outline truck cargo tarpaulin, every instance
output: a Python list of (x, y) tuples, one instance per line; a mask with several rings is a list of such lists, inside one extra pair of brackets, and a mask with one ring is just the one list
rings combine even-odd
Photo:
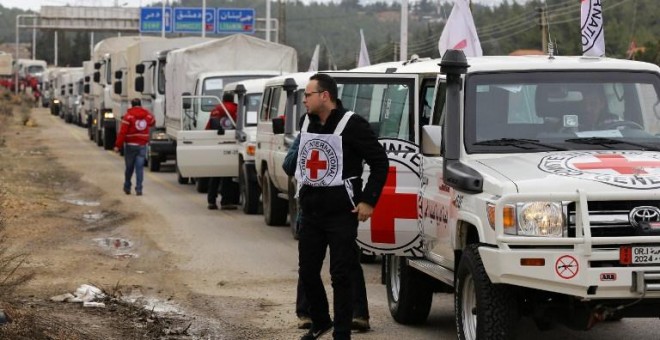
[(297, 72), (297, 53), (294, 48), (245, 35), (238, 34), (224, 38), (172, 51), (167, 56), (167, 61), (165, 69), (167, 102), (167, 107), (166, 111), (167, 121), (180, 119), (182, 110), (182, 104), (181, 93), (186, 92), (193, 92), (195, 79), (200, 72), (215, 71), (238, 71), (242, 70), (261, 71), (279, 71), (283, 73)]

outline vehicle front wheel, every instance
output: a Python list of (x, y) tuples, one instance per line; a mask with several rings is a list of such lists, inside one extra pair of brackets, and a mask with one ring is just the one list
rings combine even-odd
[(188, 177), (183, 177), (180, 172), (178, 166), (176, 166), (177, 180), (178, 183), (181, 184), (189, 184), (190, 180), (190, 178)]
[(263, 187), (263, 210), (265, 223), (270, 226), (278, 226), (285, 225), (288, 211), (287, 200), (278, 197), (279, 192), (272, 182), (267, 170), (264, 174)]
[(408, 266), (407, 262), (405, 257), (391, 255), (387, 255), (384, 261), (386, 261), (386, 268), (385, 270), (387, 294), (389, 309), (392, 316), (396, 321), (402, 324), (420, 324), (426, 321), (431, 307), (433, 290), (431, 278), (420, 272)]
[(208, 193), (209, 182), (209, 178), (205, 177), (201, 178), (197, 178), (195, 182), (196, 191), (199, 193)]
[(496, 340), (515, 339), (515, 327), (519, 318), (518, 304), (514, 288), (503, 284), (493, 284), (486, 273), (478, 250), (479, 244), (472, 244), (465, 248), (461, 257), (457, 274), (457, 281), (455, 285), (455, 315), (459, 340), (492, 339)]

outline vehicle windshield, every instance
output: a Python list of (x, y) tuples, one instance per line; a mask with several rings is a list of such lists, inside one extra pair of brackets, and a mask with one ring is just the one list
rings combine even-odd
[(31, 65), (26, 68), (26, 72), (31, 75), (35, 75), (36, 74), (41, 73), (44, 71), (44, 67), (41, 65)]
[(218, 101), (210, 98), (204, 98), (201, 104), (202, 104), (201, 111), (210, 112), (220, 102), (218, 102), (222, 97), (224, 85), (229, 83), (240, 82), (245, 80), (269, 77), (268, 75), (240, 75), (236, 76), (231, 76), (211, 77), (204, 79), (202, 90), (202, 95), (209, 97), (217, 97)]
[(245, 96), (245, 126), (256, 126), (258, 121), (258, 112), (261, 105), (262, 93), (252, 93)]
[(586, 150), (624, 149), (629, 150), (657, 150), (660, 146), (660, 77), (655, 73), (616, 71), (585, 71), (581, 72), (542, 72), (473, 74), (466, 77), (464, 129), (466, 150), (470, 153), (540, 152), (551, 149)]

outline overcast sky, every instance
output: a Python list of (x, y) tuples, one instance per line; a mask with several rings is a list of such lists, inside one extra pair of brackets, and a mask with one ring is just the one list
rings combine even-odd
[[(121, 6), (125, 4), (125, 6), (134, 7), (146, 6), (157, 1), (149, 0), (3, 0), (1, 1), (2, 6), (10, 8), (17, 7), (25, 10), (29, 9), (37, 12), (41, 6), (63, 6), (68, 4), (74, 6), (110, 6), (116, 3)], [(471, 0), (475, 3), (486, 4), (490, 5), (499, 3), (503, 0)], [(202, 7), (202, 0), (199, 0), (199, 7)], [(514, 0), (521, 3), (524, 0)], [(324, 0), (321, 2), (330, 1), (328, 0)], [(446, 2), (451, 0), (442, 0)]]

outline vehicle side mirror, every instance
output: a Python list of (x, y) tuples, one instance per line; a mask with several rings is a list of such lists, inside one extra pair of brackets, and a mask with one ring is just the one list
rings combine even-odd
[(285, 131), (284, 123), (285, 123), (283, 118), (279, 117), (272, 119), (272, 129), (274, 134), (283, 134)]
[[(191, 104), (191, 99), (189, 98), (183, 98), (182, 101), (182, 107), (184, 110), (188, 110), (191, 109), (192, 105)], [(182, 96), (189, 96), (191, 95), (190, 92), (184, 92), (183, 91)]]
[(117, 81), (114, 83), (114, 87), (113, 89), (115, 94), (120, 95), (122, 94), (122, 83), (121, 81)]
[(85, 84), (83, 87), (83, 92), (86, 94), (90, 94), (90, 86), (89, 84)]
[(122, 71), (118, 70), (119, 71), (115, 71), (114, 75), (116, 80), (122, 79), (123, 73)]
[(99, 70), (101, 68), (101, 64), (100, 62), (96, 62), (95, 64), (94, 62), (94, 68), (95, 70)]
[(136, 92), (143, 92), (144, 90), (144, 77), (142, 76), (138, 76), (134, 81), (134, 87)]
[(98, 71), (94, 72), (93, 77), (93, 81), (96, 83), (100, 83), (100, 73), (101, 72)]
[(85, 76), (84, 78), (84, 82), (87, 82), (87, 84), (90, 80), (90, 76)]
[(137, 64), (135, 67), (135, 72), (138, 74), (143, 74), (145, 71), (145, 65), (143, 64)]
[(426, 156), (440, 156), (441, 152), (442, 127), (437, 125), (426, 125), (422, 127), (421, 140), (422, 154)]

